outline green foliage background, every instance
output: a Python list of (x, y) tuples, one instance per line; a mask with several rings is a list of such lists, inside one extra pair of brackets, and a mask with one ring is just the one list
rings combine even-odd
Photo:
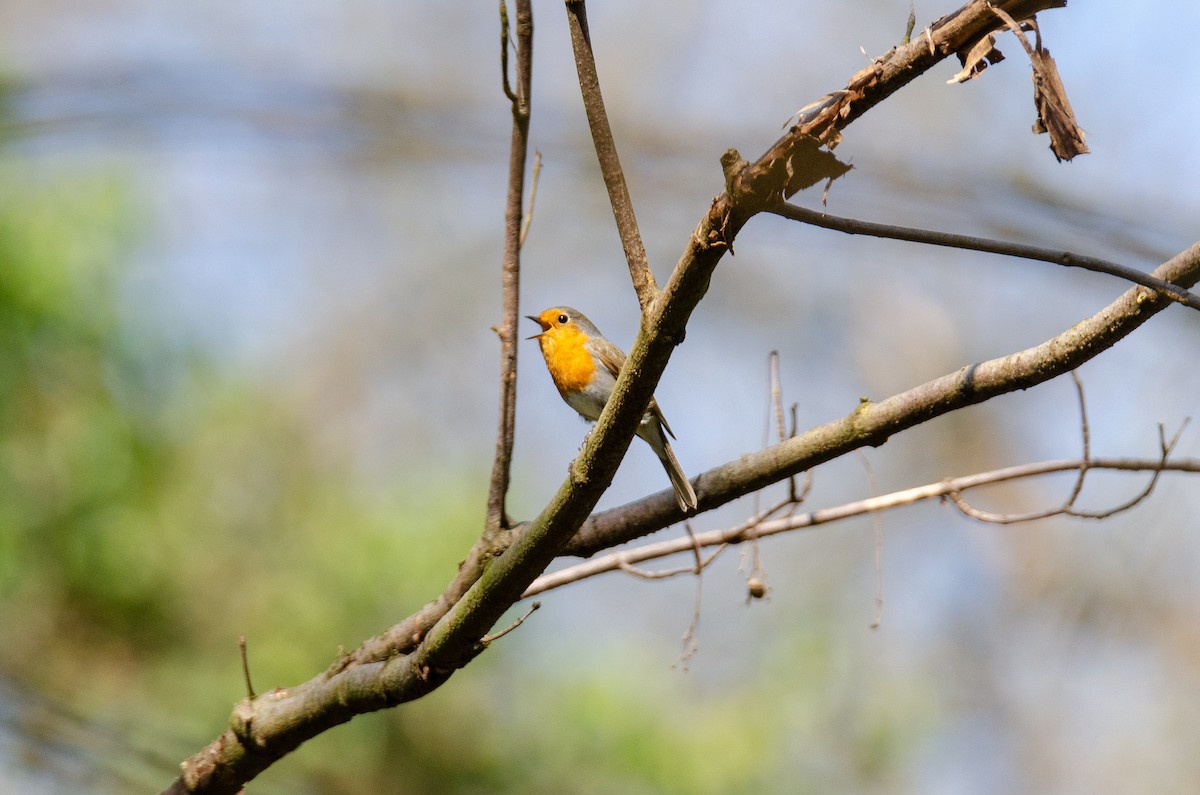
[[(68, 727), (94, 751), (94, 768), (116, 778), (135, 774), (163, 785), (172, 773), (161, 760), (185, 755), (214, 734), (241, 691), (236, 632), (247, 635), (259, 683), (295, 683), (321, 669), (339, 644), (355, 644), (435, 592), (472, 533), (469, 517), (449, 493), (418, 505), (372, 505), (352, 491), (344, 473), (316, 456), (283, 397), (222, 377), (198, 351), (169, 344), (169, 334), (121, 311), (122, 260), (138, 233), (138, 202), (119, 173), (45, 179), (4, 158), (0, 168), (0, 362), (0, 658), (4, 671), (67, 709), (46, 731), (57, 737)], [(330, 741), (344, 750), (293, 765), (292, 777), (370, 782), (374, 766), (396, 755), (378, 750), (378, 726), (351, 726)], [(129, 727), (128, 744), (114, 749), (100, 741), (112, 724)], [(421, 527), (420, 555), (414, 555), (409, 528)]]

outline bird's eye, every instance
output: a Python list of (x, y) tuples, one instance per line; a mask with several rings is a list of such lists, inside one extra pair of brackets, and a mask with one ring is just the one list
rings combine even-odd
[(569, 318), (567, 314), (563, 313), (558, 315), (557, 320), (559, 324), (565, 324), (569, 322)]

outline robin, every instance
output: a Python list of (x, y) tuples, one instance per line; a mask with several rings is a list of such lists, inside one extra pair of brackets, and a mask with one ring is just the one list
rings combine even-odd
[[(541, 332), (529, 338), (537, 339), (551, 377), (564, 401), (587, 420), (596, 421), (612, 393), (617, 376), (626, 358), (625, 353), (602, 335), (592, 322), (576, 309), (561, 306), (547, 309), (538, 315), (526, 316), (541, 326)], [(666, 437), (675, 437), (653, 397), (637, 429), (637, 435), (649, 444), (662, 463), (671, 481), (680, 509), (686, 513), (698, 507), (696, 494), (678, 462)]]

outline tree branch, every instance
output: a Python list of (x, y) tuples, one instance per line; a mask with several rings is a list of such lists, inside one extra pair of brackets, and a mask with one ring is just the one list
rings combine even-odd
[[(1132, 471), (1153, 471), (1156, 477), (1164, 471), (1200, 473), (1200, 459), (1183, 459), (1167, 461), (1160, 459), (1098, 458), (1050, 461), (1017, 466), (955, 478), (852, 502), (831, 508), (796, 514), (773, 520), (753, 519), (733, 527), (674, 538), (612, 553), (541, 576), (531, 584), (524, 594), (526, 598), (607, 572), (620, 570), (647, 578), (658, 578), (696, 572), (697, 565), (682, 566), (662, 572), (646, 572), (633, 568), (636, 564), (702, 548), (730, 546), (782, 533), (808, 529), (862, 515), (880, 512), (926, 500), (946, 498), (980, 486), (1084, 468)], [(1080, 514), (1079, 518), (1105, 518), (1112, 514), (1112, 510), (1094, 514)], [(1020, 521), (1046, 517), (1040, 514), (1020, 517)], [(702, 560), (705, 567), (712, 562), (714, 554)], [(1118, 507), (1126, 510), (1135, 503), (1127, 502)], [(1142, 499), (1150, 492), (1143, 490), (1138, 497)]]
[(658, 292), (656, 281), (648, 265), (648, 261), (603, 101), (588, 26), (584, 0), (566, 0), (566, 7), (574, 56), (587, 119), (633, 283), (643, 314)]
[(964, 6), (934, 22), (917, 39), (894, 48), (854, 75), (843, 89), (833, 91), (794, 114), (795, 122), (756, 163), (727, 172), (728, 192), (738, 198), (740, 204), (756, 206), (756, 211), (767, 209), (781, 197), (786, 198), (807, 185), (797, 182), (798, 175), (805, 175), (805, 163), (812, 157), (814, 142), (833, 148), (840, 142), (843, 130), (859, 117), (947, 57), (970, 49), (974, 44), (1003, 26), (992, 9), (999, 7), (1017, 20), (1026, 19), (1041, 11), (1066, 6), (1066, 0), (971, 0)]
[(986, 252), (1039, 261), (1111, 275), (1149, 288), (1193, 309), (1200, 309), (1200, 296), (1131, 267), (1089, 256), (1062, 250), (1057, 250), (972, 236), (871, 222), (835, 216), (780, 201), (767, 210), (781, 217), (853, 235), (863, 235), (968, 250)]
[(500, 418), (485, 521), (486, 535), (509, 527), (505, 505), (509, 484), (515, 428), (520, 262), (525, 168), (527, 159), (531, 93), (533, 20), (530, 0), (517, 0), (517, 88), (515, 94), (509, 85), (507, 66), (508, 34), (506, 5), (501, 1), (502, 39), (502, 61), (504, 72), (504, 88), (512, 103), (512, 125), (507, 196), (505, 214), (505, 236), (501, 283), (503, 299), (503, 318), (498, 330), (501, 343)]

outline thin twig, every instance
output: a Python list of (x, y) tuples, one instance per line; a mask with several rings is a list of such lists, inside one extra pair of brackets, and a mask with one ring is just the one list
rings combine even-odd
[(701, 547), (696, 541), (695, 533), (690, 520), (684, 520), (684, 527), (687, 534), (693, 543), (693, 548), (695, 564), (694, 573), (698, 576), (701, 574), (705, 564), (702, 559)]
[(519, 246), (523, 248), (533, 218), (542, 163), (541, 151), (535, 150), (531, 176), (528, 206), (523, 219), (519, 236)]
[(682, 638), (682, 647), (678, 665), (686, 672), (691, 660), (697, 655), (699, 647), (698, 642), (699, 624), (702, 606), (702, 572), (706, 565), (714, 560), (725, 547), (719, 547), (707, 561), (703, 560), (702, 549), (698, 542), (690, 521), (685, 520), (684, 525), (686, 532), (693, 543), (695, 583), (695, 590), (693, 602), (693, 610), (690, 623)]
[[(699, 533), (692, 539), (676, 538), (598, 557), (539, 577), (523, 593), (522, 598), (528, 598), (565, 585), (638, 563), (689, 551), (695, 543), (705, 547), (741, 544), (748, 539), (751, 524), (756, 538), (812, 528), (852, 517), (932, 499), (937, 499), (980, 486), (1079, 469), (1082, 463), (1078, 458), (1021, 465), (941, 481), (880, 496), (764, 522), (752, 520), (730, 528)], [(1200, 458), (1167, 460), (1156, 459), (1097, 458), (1089, 461), (1089, 468), (1130, 471), (1183, 472), (1200, 474)], [(692, 567), (681, 568), (681, 574)]]
[(782, 406), (782, 388), (781, 383), (778, 351), (772, 350), (769, 355), (769, 372), (771, 404), (776, 425), (777, 440), (781, 442), (787, 439)]
[(589, 126), (633, 283), (643, 314), (658, 294), (658, 287), (650, 268), (605, 108), (589, 33), (585, 3), (581, 0), (566, 0), (566, 7), (579, 83)]
[[(811, 468), (804, 471), (804, 484), (797, 493), (794, 476), (789, 479), (789, 497), (792, 503), (799, 505), (806, 500), (814, 485), (814, 477)], [(791, 422), (791, 428), (788, 438), (795, 438), (798, 432), (798, 403), (793, 403), (790, 408)]]
[(252, 699), (256, 698), (256, 694), (251, 682), (251, 677), (248, 663), (247, 642), (244, 634), (239, 636), (239, 648), (242, 670), (248, 698)]
[(1085, 472), (1098, 467), (1089, 458), (1080, 459), (1078, 468), (1079, 474), (1075, 482), (1075, 487), (1068, 499), (1060, 507), (1018, 514), (993, 512), (980, 509), (967, 502), (958, 489), (952, 489), (946, 495), (960, 512), (972, 519), (986, 523), (1007, 525), (1025, 523), (1061, 515), (1094, 520), (1105, 519), (1131, 509), (1146, 499), (1153, 491), (1162, 472), (1175, 467), (1168, 467), (1168, 459), (1189, 420), (1185, 420), (1170, 442), (1166, 442), (1162, 425), (1158, 426), (1160, 445), (1160, 457), (1156, 466), (1145, 468), (1153, 470), (1151, 478), (1143, 490), (1131, 499), (1102, 511), (1094, 512), (1076, 510), (1073, 506), (1081, 488)]
[(499, 9), (501, 25), (500, 34), (502, 82), (504, 94), (516, 106), (519, 102), (518, 97), (512, 89), (509, 76), (509, 52), (510, 42), (508, 9), (505, 0), (500, 0)]
[(702, 602), (702, 578), (696, 577), (692, 616), (688, 627), (681, 638), (681, 648), (677, 666), (686, 672), (692, 659), (697, 655), (699, 649), (698, 636)]
[(641, 579), (654, 580), (671, 578), (679, 575), (692, 573), (695, 569), (691, 566), (683, 566), (670, 569), (653, 571), (639, 568), (623, 561), (618, 561), (618, 567), (621, 571)]
[(534, 601), (526, 612), (507, 627), (497, 633), (485, 635), (481, 640), (482, 644), (487, 645), (508, 634), (523, 624), (532, 614), (541, 607), (541, 603)]
[[(747, 525), (748, 541), (748, 552), (744, 550), (739, 568), (739, 573), (745, 573), (748, 591), (752, 598), (756, 590), (762, 590), (765, 595), (767, 575), (757, 538), (752, 535), (755, 524), (781, 511), (793, 512), (798, 504), (795, 475), (788, 478), (788, 499), (764, 513), (757, 511), (759, 494), (755, 494), (756, 517)], [(763, 447), (767, 448), (770, 435), (770, 415), (774, 417), (777, 440), (780, 444), (788, 438), (784, 419), (779, 358), (779, 352), (772, 350), (768, 358), (769, 394), (769, 415), (764, 432)], [(795, 403), (792, 415), (793, 422), (792, 433), (795, 433)], [(749, 569), (746, 570), (746, 558), (749, 557)], [(810, 479), (812, 473), (805, 473)], [(757, 588), (754, 583), (760, 584)]]
[(963, 515), (980, 522), (992, 524), (1011, 524), (1024, 523), (1049, 518), (1060, 514), (1064, 511), (1061, 506), (1018, 514), (994, 512), (981, 509), (969, 503), (958, 491), (952, 490), (945, 495)]
[[(778, 442), (782, 443), (795, 434), (796, 430), (796, 404), (792, 403), (792, 429), (790, 435), (785, 426), (782, 397), (782, 389), (778, 351), (772, 351), (769, 360), (771, 388), (771, 394), (774, 412)], [(799, 503), (795, 475), (789, 478), (789, 495), (793, 502)], [(806, 473), (810, 478), (812, 473)]]
[(1089, 467), (1091, 446), (1090, 441), (1090, 429), (1087, 412), (1086, 400), (1083, 385), (1076, 370), (1070, 373), (1076, 392), (1080, 417), (1080, 429), (1082, 445), (1081, 465), (1073, 488), (1064, 506), (1064, 511), (1070, 510), (1074, 505), (1082, 491)]
[[(869, 627), (876, 630), (882, 623), (884, 601), (883, 568), (883, 528), (881, 512), (877, 511), (872, 513), (874, 564), (874, 570), (876, 590), (875, 596), (876, 616)], [(855, 451), (866, 473), (870, 491), (873, 497), (878, 496), (878, 483), (869, 459), (863, 451), (860, 449)]]
[(1051, 249), (972, 236), (878, 223), (836, 216), (780, 201), (768, 208), (769, 212), (786, 218), (852, 235), (863, 235), (961, 249), (992, 253), (1077, 268), (1113, 276), (1144, 286), (1193, 309), (1200, 309), (1200, 297), (1188, 290), (1128, 266), (1068, 251)]
[(503, 318), (498, 331), (501, 343), (500, 417), (485, 519), (485, 543), (510, 525), (506, 509), (506, 499), (510, 481), (511, 463), (515, 432), (518, 324), (519, 316), (520, 253), (523, 237), (523, 200), (530, 114), (533, 20), (530, 0), (516, 0), (517, 89), (514, 93), (508, 82), (507, 51), (507, 8), (502, 1), (500, 8), (503, 45), (502, 54), (506, 94), (512, 102), (512, 124), (507, 195), (505, 213), (505, 238), (501, 282), (503, 298)]
[(1071, 371), (1071, 375), (1076, 392), (1080, 414), (1080, 428), (1082, 443), (1082, 456), (1075, 480), (1068, 496), (1060, 506), (1020, 514), (1000, 513), (983, 510), (972, 505), (957, 491), (952, 491), (947, 495), (958, 510), (969, 517), (985, 523), (1008, 524), (1022, 523), (1070, 513), (1082, 490), (1090, 467), (1090, 430), (1087, 416), (1085, 396), (1082, 383), (1076, 371)]
[(1148, 497), (1153, 491), (1170, 455), (1190, 421), (1188, 417), (1181, 425), (1169, 442), (1165, 438), (1164, 427), (1160, 423), (1158, 429), (1162, 467), (1155, 469), (1152, 474), (1151, 478), (1143, 490), (1128, 501), (1102, 512), (1085, 512), (1072, 509), (1066, 512), (1069, 516), (1091, 519), (1104, 519), (1133, 507)]
[(659, 570), (651, 570), (640, 568), (626, 561), (617, 561), (617, 568), (623, 572), (640, 579), (653, 580), (666, 579), (687, 574), (699, 574), (703, 569), (708, 567), (720, 554), (725, 547), (719, 547), (707, 557), (702, 556), (701, 548), (698, 544), (695, 548), (697, 552), (696, 560), (694, 564)]

